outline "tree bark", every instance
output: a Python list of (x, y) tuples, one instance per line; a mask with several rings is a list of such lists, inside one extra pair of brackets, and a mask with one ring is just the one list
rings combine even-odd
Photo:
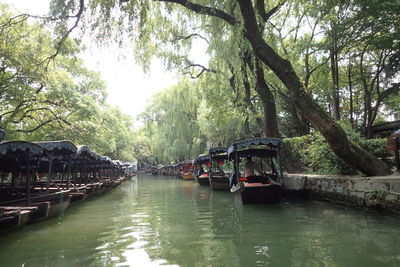
[(332, 111), (331, 109), (332, 116), (336, 121), (340, 120), (340, 111), (339, 88), (339, 79), (338, 56), (337, 40), (336, 31), (336, 27), (335, 23), (332, 23), (331, 36), (330, 58), (331, 74), (332, 80), (331, 97)]
[(251, 88), (250, 83), (248, 79), (247, 71), (246, 67), (246, 63), (243, 61), (242, 73), (243, 75), (243, 83), (245, 91), (245, 95), (244, 100), (248, 109), (249, 109), (252, 114), (256, 116), (256, 122), (260, 131), (258, 134), (264, 129), (265, 125), (263, 125), (263, 121), (258, 117), (256, 115), (257, 113), (255, 108), (252, 102), (251, 101)]
[(264, 74), (264, 70), (263, 70), (261, 65), (257, 59), (255, 64), (256, 70), (256, 80), (257, 80), (255, 89), (259, 96), (263, 105), (264, 115), (264, 136), (269, 137), (280, 137), (277, 118), (275, 100), (274, 96), (265, 80)]
[(348, 72), (347, 74), (348, 76), (349, 97), (349, 108), (350, 122), (353, 129), (354, 127), (354, 115), (353, 90), (352, 71), (351, 57), (349, 55)]
[(387, 175), (391, 173), (390, 169), (381, 161), (371, 154), (350, 142), (347, 138), (347, 136), (343, 129), (329, 116), (325, 112), (305, 90), (300, 80), (289, 61), (279, 56), (265, 41), (259, 31), (254, 10), (251, 1), (245, 0), (238, 0), (242, 16), (244, 21), (245, 35), (249, 41), (255, 53), (278, 77), (283, 82), (287, 88), (290, 96), (296, 106), (302, 113), (324, 137), (334, 152), (348, 164), (368, 175)]

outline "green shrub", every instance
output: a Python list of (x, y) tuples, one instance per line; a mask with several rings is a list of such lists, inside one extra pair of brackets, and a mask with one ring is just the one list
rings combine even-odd
[[(301, 137), (285, 138), (284, 143), (301, 162), (307, 168), (312, 172), (317, 173), (324, 174), (347, 175), (356, 174), (359, 172), (351, 167), (338, 157), (334, 153), (320, 133), (315, 131), (310, 134)], [(384, 160), (392, 155), (390, 153), (386, 148), (386, 139), (373, 139), (367, 140), (347, 125), (343, 124), (342, 126), (345, 130), (349, 139), (355, 144), (375, 155), (375, 156)]]

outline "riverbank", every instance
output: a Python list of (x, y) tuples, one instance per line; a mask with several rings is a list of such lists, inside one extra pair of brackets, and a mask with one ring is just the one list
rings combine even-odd
[(355, 176), (335, 176), (307, 174), (285, 174), (283, 181), (284, 192), (288, 196), (297, 196), (326, 201), (353, 207), (371, 209), (393, 213), (400, 214), (400, 176), (367, 177)]

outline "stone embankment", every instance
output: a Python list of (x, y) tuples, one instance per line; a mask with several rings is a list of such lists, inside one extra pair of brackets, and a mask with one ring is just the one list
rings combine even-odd
[(400, 214), (400, 176), (369, 177), (353, 176), (334, 176), (320, 175), (298, 174), (285, 174), (283, 181), (284, 191), (286, 195), (299, 196), (303, 196), (308, 198), (327, 201), (343, 205), (361, 208), (368, 208)]

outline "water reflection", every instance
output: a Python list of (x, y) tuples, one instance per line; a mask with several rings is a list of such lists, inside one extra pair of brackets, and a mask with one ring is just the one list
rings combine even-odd
[(136, 180), (125, 184), (108, 193), (66, 210), (64, 221), (52, 220), (30, 226), (0, 238), (0, 266), (217, 266), (394, 266), (400, 266), (399, 238), (400, 229), (398, 220), (392, 217), (348, 210), (320, 202), (294, 202), (275, 205), (252, 205), (244, 206), (228, 192), (214, 192), (206, 187), (201, 187), (190, 181), (184, 181), (162, 176), (141, 176)]

